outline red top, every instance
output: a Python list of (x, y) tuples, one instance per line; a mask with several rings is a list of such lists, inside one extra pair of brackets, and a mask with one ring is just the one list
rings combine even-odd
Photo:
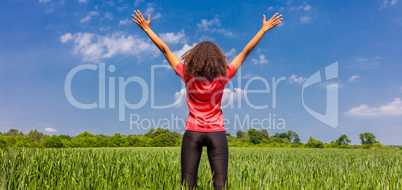
[(228, 67), (226, 71), (226, 76), (220, 76), (214, 79), (209, 81), (205, 78), (199, 77), (192, 77), (186, 74), (184, 71), (185, 64), (179, 63), (175, 69), (176, 74), (181, 78), (186, 85), (187, 98), (186, 99), (188, 106), (189, 110), (189, 114), (186, 123), (185, 130), (197, 131), (202, 132), (210, 132), (225, 131), (224, 122), (223, 116), (221, 108), (221, 102), (225, 85), (235, 76), (236, 70), (233, 64), (228, 64)]

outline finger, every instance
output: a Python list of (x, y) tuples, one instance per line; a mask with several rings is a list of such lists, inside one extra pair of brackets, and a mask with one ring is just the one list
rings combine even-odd
[(263, 15), (263, 22), (266, 22), (266, 17), (267, 16)]
[(271, 20), (272, 20), (279, 14), (277, 13), (273, 15), (270, 19)]
[(280, 21), (284, 18), (282, 18), (274, 20), (274, 22)]
[(132, 16), (133, 18), (138, 21), (138, 20), (133, 14)]
[(134, 11), (138, 18), (138, 20), (141, 19), (141, 18), (137, 12), (135, 11)]
[(281, 21), (277, 21), (273, 24), (277, 25), (281, 23)]
[(275, 20), (277, 20), (283, 16), (281, 15), (280, 15), (276, 17)]
[(151, 18), (149, 14), (148, 17), (148, 22), (151, 22)]
[(138, 10), (138, 12), (140, 15), (141, 19), (144, 19), (141, 12)]
[(138, 14), (134, 9), (134, 12), (137, 16), (138, 18)]
[(133, 19), (131, 20), (137, 24), (140, 24), (138, 22)]

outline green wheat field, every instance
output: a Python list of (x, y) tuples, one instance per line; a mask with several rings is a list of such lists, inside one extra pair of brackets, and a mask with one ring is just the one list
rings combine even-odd
[[(11, 148), (0, 149), (0, 189), (181, 189), (180, 184), (181, 179), (180, 166), (180, 146), (168, 148), (119, 148), (45, 149)], [(402, 151), (398, 150), (327, 149), (233, 147), (229, 147), (229, 169), (228, 180), (230, 189), (385, 189), (402, 189)], [(204, 147), (198, 173), (197, 189), (212, 189), (212, 176), (206, 151), (206, 147)]]

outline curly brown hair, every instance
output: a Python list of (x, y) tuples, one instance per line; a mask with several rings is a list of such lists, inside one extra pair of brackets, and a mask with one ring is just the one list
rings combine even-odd
[(215, 79), (220, 76), (226, 76), (226, 70), (228, 66), (227, 63), (227, 57), (223, 53), (221, 49), (214, 43), (209, 41), (204, 41), (199, 43), (194, 47), (185, 53), (182, 57), (183, 61), (185, 65), (184, 71), (189, 75), (195, 77), (203, 77), (209, 80)]

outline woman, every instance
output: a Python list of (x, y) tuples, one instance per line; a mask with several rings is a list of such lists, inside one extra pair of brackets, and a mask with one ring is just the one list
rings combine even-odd
[(270, 20), (266, 21), (265, 15), (263, 15), (263, 24), (261, 29), (247, 45), (241, 53), (228, 65), (226, 61), (226, 57), (222, 52), (218, 46), (211, 42), (202, 42), (198, 44), (182, 56), (184, 64), (170, 51), (168, 47), (150, 28), (151, 19), (149, 14), (147, 22), (143, 17), (140, 11), (134, 11), (133, 20), (149, 37), (160, 50), (176, 73), (186, 83), (187, 98), (187, 102), (190, 112), (186, 123), (181, 150), (181, 163), (182, 185), (187, 184), (190, 189), (195, 188), (198, 168), (203, 146), (207, 146), (207, 151), (213, 177), (214, 185), (215, 189), (227, 188), (228, 160), (228, 146), (221, 108), (221, 101), (224, 87), (230, 79), (234, 77), (236, 73), (247, 57), (257, 45), (267, 31), (281, 23), (282, 15), (274, 14)]

